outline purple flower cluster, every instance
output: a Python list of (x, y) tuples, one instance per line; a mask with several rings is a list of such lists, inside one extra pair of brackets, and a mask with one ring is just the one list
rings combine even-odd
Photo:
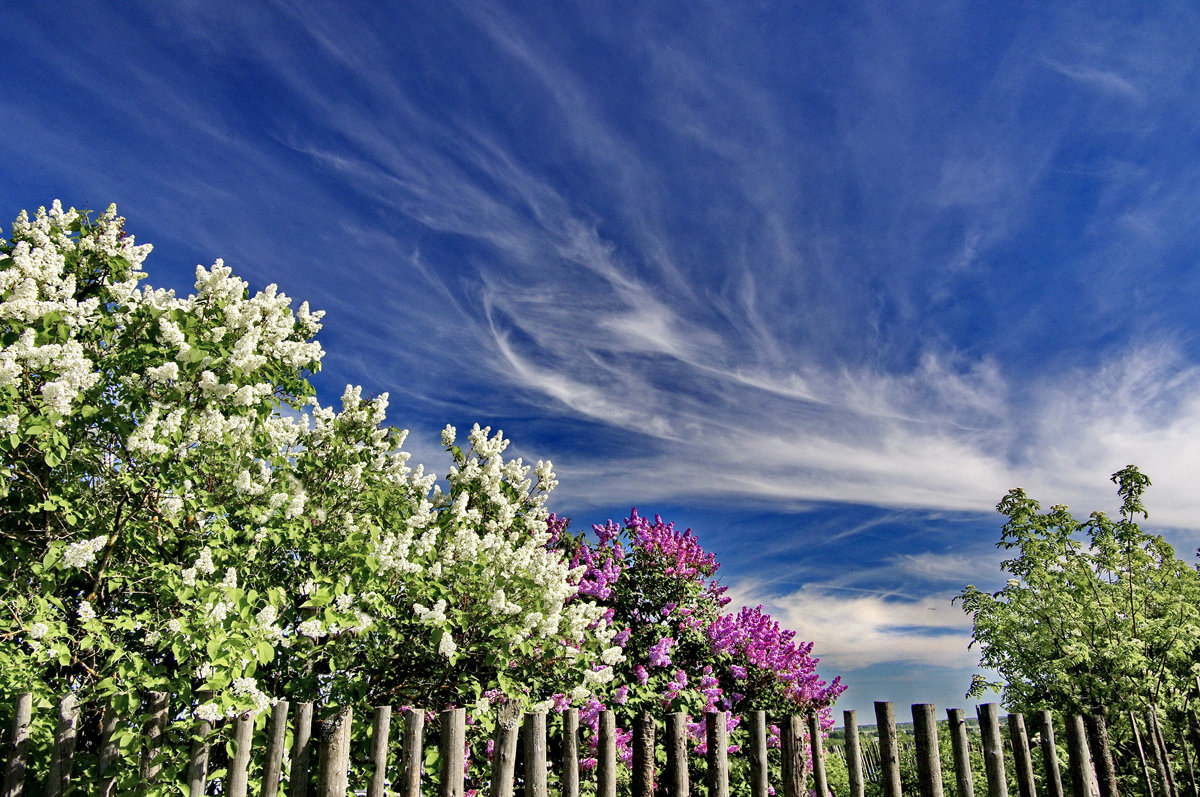
[(650, 648), (648, 662), (651, 667), (666, 667), (671, 665), (670, 650), (675, 644), (675, 640), (670, 637), (663, 637), (654, 645)]
[(714, 554), (706, 553), (692, 533), (690, 528), (681, 533), (676, 531), (673, 523), (664, 523), (658, 514), (652, 520), (639, 516), (635, 507), (625, 522), (626, 528), (630, 534), (635, 548), (644, 554), (649, 554), (665, 563), (664, 573), (682, 579), (711, 578), (719, 568)]
[[(800, 706), (829, 706), (845, 689), (838, 676), (829, 685), (816, 674), (816, 666), (820, 659), (811, 657), (812, 643), (799, 643), (794, 642), (795, 632), (783, 629), (760, 606), (753, 609), (744, 607), (739, 613), (720, 617), (708, 627), (708, 636), (715, 651), (727, 654), (762, 672), (771, 674), (776, 681), (783, 686), (786, 697)], [(739, 669), (741, 673), (748, 675), (745, 669)]]

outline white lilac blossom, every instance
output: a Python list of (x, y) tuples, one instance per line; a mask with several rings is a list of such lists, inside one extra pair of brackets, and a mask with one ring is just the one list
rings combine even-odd
[(100, 550), (104, 548), (108, 541), (107, 535), (101, 535), (88, 540), (75, 542), (68, 545), (63, 557), (63, 563), (66, 567), (75, 568), (84, 568), (90, 565), (95, 559)]

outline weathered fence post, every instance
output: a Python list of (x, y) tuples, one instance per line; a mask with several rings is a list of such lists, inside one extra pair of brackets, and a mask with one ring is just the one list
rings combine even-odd
[(893, 706), (891, 702), (878, 701), (874, 704), (876, 713), (881, 765), (881, 775), (884, 797), (901, 797), (901, 776), (899, 764), (899, 754)]
[[(769, 777), (767, 746), (767, 719), (765, 711), (757, 710), (750, 713), (750, 744), (748, 752), (750, 767), (751, 797), (768, 797)], [(668, 717), (679, 717), (678, 722), (681, 741), (683, 730), (682, 725), (683, 713), (675, 713)], [(677, 792), (672, 792), (672, 797), (683, 797)], [(675, 744), (669, 734), (669, 744)], [(685, 759), (684, 772), (686, 778), (686, 761)], [(672, 758), (669, 753), (668, 760)]]
[(707, 751), (707, 775), (708, 797), (729, 797), (728, 747), (726, 721), (726, 712), (705, 712)]
[(1097, 782), (1101, 797), (1119, 797), (1115, 769), (1106, 721), (1103, 708), (1097, 708), (1095, 713), (1087, 714), (1084, 718), (1089, 747), (1092, 754)]
[(652, 797), (654, 791), (655, 735), (655, 725), (653, 717), (649, 712), (643, 711), (638, 714), (634, 721), (632, 744), (632, 767), (631, 790), (633, 797)]
[(806, 782), (806, 760), (803, 742), (803, 724), (800, 716), (793, 714), (784, 718), (781, 729), (781, 776), (783, 797), (806, 797), (807, 793)]
[(404, 724), (400, 766), (399, 797), (421, 797), (421, 777), (424, 766), (424, 730), (425, 710), (410, 708), (404, 713)]
[(579, 713), (577, 708), (568, 708), (562, 715), (563, 730), (562, 735), (562, 770), (560, 774), (561, 792), (561, 797), (579, 797), (579, 773), (578, 740)]
[(526, 715), (524, 723), (524, 741), (525, 797), (547, 797), (547, 743), (546, 714), (542, 712)]
[(1023, 715), (1019, 713), (1013, 712), (1008, 715), (1008, 721), (1010, 732), (1010, 743), (1013, 751), (1015, 772), (1019, 790), (1020, 797), (1036, 797), (1036, 790), (1033, 766), (1028, 737)]
[(970, 747), (966, 723), (963, 709), (947, 709), (947, 718), (951, 741), (958, 797), (974, 797), (973, 778), (970, 756)]
[[(439, 776), (439, 797), (463, 797), (465, 790), (465, 728), (466, 710), (462, 708), (443, 710), (439, 718), (441, 723), (440, 736), (441, 766)], [(511, 792), (511, 773), (509, 780)], [(499, 752), (498, 746), (494, 754)], [(501, 716), (505, 715), (502, 709)]]
[[(197, 718), (192, 727), (192, 736), (187, 777), (189, 797), (203, 797), (207, 788), (207, 780), (209, 753), (209, 736), (212, 731), (212, 723), (207, 720)], [(202, 691), (198, 696), (201, 703), (205, 702), (212, 693)]]
[(1092, 769), (1090, 753), (1088, 748), (1084, 721), (1080, 715), (1064, 715), (1066, 728), (1068, 752), (1068, 766), (1073, 797), (1092, 797), (1091, 793)]
[(30, 726), (32, 718), (32, 693), (26, 692), (20, 694), (17, 698), (10, 737), (7, 745), (6, 768), (4, 784), (4, 797), (20, 797), (23, 793), (30, 734)]
[(162, 769), (161, 762), (156, 760), (162, 745), (168, 718), (169, 693), (164, 692), (152, 691), (147, 694), (147, 705), (149, 716), (144, 728), (145, 740), (144, 757), (142, 762), (141, 773), (143, 781), (153, 781)]
[(111, 705), (103, 709), (101, 724), (101, 749), (98, 757), (97, 768), (97, 773), (100, 784), (99, 790), (101, 797), (110, 797), (114, 793), (116, 781), (116, 774), (111, 771), (119, 755), (119, 749), (114, 737), (118, 729), (118, 714)]
[(617, 760), (615, 730), (615, 717), (611, 710), (605, 710), (600, 713), (599, 734), (597, 756), (597, 797), (616, 797), (617, 790), (616, 785), (617, 773), (616, 766)]
[(313, 702), (298, 703), (293, 725), (294, 732), (289, 783), (289, 797), (308, 797), (311, 777), (312, 728)]
[(391, 714), (392, 710), (390, 705), (374, 707), (371, 737), (371, 750), (372, 772), (367, 789), (367, 797), (384, 797), (387, 772), (387, 758), (389, 743)]
[(1045, 778), (1047, 790), (1047, 797), (1064, 797), (1057, 748), (1055, 742), (1055, 735), (1053, 721), (1053, 713), (1049, 710), (1042, 710), (1039, 715), (1040, 721), (1040, 744), (1042, 752)]
[(334, 717), (320, 722), (317, 729), (319, 770), (317, 784), (316, 797), (346, 797), (348, 786), (348, 776), (353, 712), (349, 706), (344, 706)]
[(248, 777), (255, 720), (252, 712), (245, 712), (238, 716), (235, 722), (235, 754), (230, 766), (226, 793), (232, 797), (246, 797), (248, 788)]
[(522, 708), (518, 702), (509, 702), (499, 709), (494, 738), (490, 797), (513, 797), (515, 768)]
[(829, 797), (829, 788), (826, 774), (822, 736), (822, 731), (818, 714), (814, 711), (810, 711), (808, 715), (809, 738), (813, 771), (814, 790), (817, 797)]
[(276, 797), (279, 787), (286, 736), (289, 705), (288, 701), (280, 699), (273, 705), (267, 731), (267, 744), (260, 793), (260, 797)]
[(45, 792), (48, 797), (61, 797), (69, 788), (72, 772), (79, 718), (78, 698), (74, 693), (67, 693), (59, 703), (57, 724)]
[(1002, 741), (998, 717), (998, 706), (994, 703), (986, 703), (978, 706), (978, 716), (982, 735), (984, 759), (987, 777), (988, 797), (1008, 797)]
[(862, 753), (855, 710), (847, 710), (843, 712), (846, 744), (845, 753), (849, 784), (849, 797), (865, 797), (865, 780), (863, 770)]
[(917, 768), (920, 797), (943, 797), (943, 788), (937, 727), (936, 709), (933, 704), (912, 704), (911, 709), (913, 718)]

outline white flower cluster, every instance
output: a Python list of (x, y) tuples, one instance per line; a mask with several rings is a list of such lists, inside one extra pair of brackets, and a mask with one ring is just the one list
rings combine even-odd
[(75, 542), (68, 545), (63, 557), (63, 563), (66, 567), (83, 569), (88, 566), (94, 561), (100, 550), (104, 548), (107, 543), (107, 535), (101, 535), (88, 540)]

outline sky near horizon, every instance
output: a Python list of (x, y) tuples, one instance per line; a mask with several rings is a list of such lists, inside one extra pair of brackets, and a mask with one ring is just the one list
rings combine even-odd
[(1150, 521), (1190, 560), (1200, 539), (1200, 234), (1200, 8), (1190, 3), (1003, 3), (581, 2), (131, 2), (65, 2), (1, 6), (0, 224), (52, 200), (100, 210), (115, 201), (137, 240), (156, 245), (147, 265), (151, 284), (190, 292), (194, 267), (222, 258), (257, 289), (270, 283), (327, 311), (319, 397), (332, 404), (348, 382), (391, 395), (390, 422), (410, 429), (415, 460), (445, 468), (437, 433), (445, 424), (501, 427), (525, 459), (552, 458), (561, 482), (550, 506), (582, 529), (637, 509), (694, 529), (739, 602), (761, 604), (815, 646), (823, 674), (851, 684), (840, 704), (868, 723), (873, 699), (961, 705), (977, 655), (968, 649), (970, 620), (949, 601), (964, 585), (1000, 586), (997, 502), (1013, 486), (1082, 515), (1118, 509), (1110, 474), (1133, 462), (1151, 476)]

